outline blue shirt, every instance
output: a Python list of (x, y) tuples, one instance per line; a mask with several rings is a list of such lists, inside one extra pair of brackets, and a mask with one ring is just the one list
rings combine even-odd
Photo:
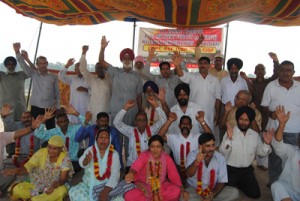
[[(79, 143), (83, 141), (85, 139), (89, 138), (89, 143), (88, 145), (89, 147), (95, 144), (96, 131), (98, 130), (98, 126), (95, 124), (96, 125), (81, 126), (76, 133), (75, 140), (75, 141)], [(118, 135), (118, 130), (114, 128), (109, 126), (108, 128), (110, 131), (111, 140), (111, 144), (113, 144), (114, 148), (118, 153), (119, 154), (120, 162), (123, 169), (122, 156), (122, 150)]]

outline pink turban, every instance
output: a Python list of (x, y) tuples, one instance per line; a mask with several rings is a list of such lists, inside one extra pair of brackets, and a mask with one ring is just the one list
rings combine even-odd
[(135, 63), (140, 62), (144, 63), (144, 58), (143, 57), (139, 55), (140, 56), (135, 57), (134, 62)]
[(133, 50), (130, 49), (130, 48), (127, 48), (123, 49), (120, 53), (120, 60), (122, 61), (123, 60), (125, 55), (128, 54), (129, 55), (131, 60), (134, 60), (135, 55), (134, 54)]

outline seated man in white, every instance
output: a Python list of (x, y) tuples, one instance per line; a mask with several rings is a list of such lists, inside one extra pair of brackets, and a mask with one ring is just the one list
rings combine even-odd
[(237, 199), (239, 197), (239, 193), (237, 189), (229, 186), (224, 186), (228, 181), (227, 173), (226, 164), (225, 158), (219, 153), (215, 151), (215, 139), (213, 135), (209, 133), (204, 133), (198, 138), (199, 149), (192, 151), (188, 156), (186, 165), (187, 169), (186, 171), (187, 177), (188, 186), (186, 190), (190, 193), (190, 197), (189, 201), (197, 201), (201, 200), (208, 201), (229, 201)]
[(279, 124), (278, 128), (276, 132), (275, 137), (272, 142), (272, 146), (276, 154), (282, 159), (283, 163), (283, 170), (278, 180), (271, 185), (272, 196), (274, 201), (296, 201), (300, 200), (300, 149), (299, 151), (300, 145), (300, 137), (298, 137), (298, 147), (287, 144), (283, 142), (283, 134), (285, 126), (288, 120), (289, 120), (290, 112), (286, 114), (283, 106), (278, 106), (276, 109), (276, 113)]
[[(182, 183), (185, 184), (186, 182), (185, 169), (186, 159), (189, 153), (194, 150), (198, 149), (198, 139), (202, 132), (200, 133), (192, 133), (192, 121), (191, 117), (184, 115), (181, 117), (178, 125), (180, 132), (174, 133), (166, 134), (170, 126), (173, 122), (177, 120), (177, 116), (176, 113), (170, 112), (167, 122), (163, 125), (158, 134), (161, 135), (164, 140), (168, 145), (172, 151), (177, 169), (178, 169), (181, 177)], [(205, 133), (212, 133), (208, 126), (205, 122), (204, 118), (205, 114), (203, 111), (199, 111), (195, 118), (197, 122), (198, 121)]]
[(256, 155), (260, 157), (265, 157), (270, 153), (271, 149), (270, 145), (272, 140), (273, 136), (271, 132), (263, 134), (264, 143), (262, 143), (261, 139), (258, 133), (250, 128), (251, 122), (255, 120), (255, 112), (250, 106), (244, 106), (237, 109), (236, 116), (237, 126), (232, 128), (228, 122), (227, 127), (227, 133), (225, 133), (223, 140), (220, 147), (219, 146), (220, 153), (224, 155), (226, 160), (227, 165), (228, 177), (228, 186), (232, 186), (238, 188), (247, 196), (254, 199), (259, 198), (261, 194), (259, 186), (253, 170), (252, 164), (254, 160)]

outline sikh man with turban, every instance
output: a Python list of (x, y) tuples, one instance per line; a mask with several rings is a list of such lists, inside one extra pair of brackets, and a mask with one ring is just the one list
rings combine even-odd
[(36, 201), (44, 200), (53, 201), (63, 201), (63, 198), (67, 195), (69, 186), (67, 183), (73, 172), (72, 164), (67, 152), (65, 151), (63, 139), (59, 136), (53, 136), (49, 139), (47, 147), (41, 149), (33, 155), (27, 163), (21, 168), (9, 169), (3, 171), (3, 175), (18, 175), (29, 174), (30, 182), (25, 182), (19, 183), (12, 187), (11, 192), (11, 198), (14, 200), (18, 199)]
[[(133, 50), (127, 48), (123, 49), (120, 53), (120, 60), (123, 64), (123, 68), (114, 67), (107, 63), (104, 59), (104, 54), (105, 50), (108, 45), (109, 41), (106, 40), (105, 36), (103, 36), (101, 42), (101, 48), (99, 56), (99, 61), (104, 67), (112, 80), (112, 95), (110, 103), (110, 111), (112, 123), (116, 115), (123, 107), (128, 100), (134, 100), (137, 104), (128, 111), (127, 111), (123, 119), (123, 122), (128, 125), (133, 125), (136, 113), (141, 109), (142, 91), (142, 81), (140, 77), (136, 72), (132, 70), (133, 66), (133, 61), (135, 57)], [(128, 138), (125, 138), (125, 153), (128, 157)], [(123, 139), (123, 134), (119, 133), (120, 141), (122, 145)]]
[(228, 181), (227, 185), (230, 186), (236, 187), (239, 189), (247, 196), (254, 199), (259, 198), (261, 194), (260, 191), (259, 186), (254, 174), (252, 164), (254, 160), (256, 155), (263, 157), (267, 156), (271, 151), (270, 145), (273, 137), (273, 132), (264, 132), (263, 137), (264, 143), (262, 143), (259, 134), (250, 128), (251, 123), (255, 118), (255, 112), (250, 106), (244, 106), (237, 109), (236, 116), (237, 126), (231, 127), (229, 122), (227, 126), (227, 131), (224, 136), (221, 144), (219, 148), (221, 154), (223, 154), (226, 160), (227, 165), (228, 177)]

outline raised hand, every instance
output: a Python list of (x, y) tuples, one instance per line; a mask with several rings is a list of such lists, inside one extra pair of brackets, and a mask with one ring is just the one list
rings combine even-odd
[(204, 40), (205, 39), (203, 34), (201, 34), (196, 42), (196, 47), (200, 46)]
[(198, 111), (196, 116), (196, 120), (200, 123), (202, 124), (205, 120), (204, 121), (205, 112), (203, 111)]
[(44, 122), (49, 119), (50, 119), (55, 115), (56, 109), (54, 108), (46, 108), (45, 111), (45, 115), (44, 113), (43, 120)]
[(70, 103), (69, 105), (64, 107), (66, 111), (66, 113), (72, 115), (76, 115), (77, 117), (78, 112)]
[(177, 114), (173, 112), (170, 112), (168, 116), (168, 120), (170, 120), (172, 122), (176, 121), (177, 117)]
[(148, 56), (147, 60), (150, 62), (151, 62), (153, 58), (158, 54), (156, 53), (155, 52), (155, 48), (154, 47), (150, 47), (148, 50)]
[(85, 114), (85, 122), (83, 123), (88, 124), (89, 124), (90, 120), (91, 122), (92, 117), (92, 113), (89, 111), (88, 110)]
[(241, 70), (240, 75), (244, 80), (248, 80), (249, 79), (246, 74), (246, 73), (242, 71)]
[(31, 128), (36, 129), (40, 126), (40, 124), (44, 122), (43, 119), (43, 115), (39, 115), (34, 119), (32, 121)]
[(278, 61), (278, 57), (277, 57), (276, 53), (270, 52), (268, 53), (270, 57), (273, 61)]
[(129, 99), (125, 104), (123, 108), (123, 109), (127, 111), (129, 109), (135, 106), (135, 101), (131, 99)]
[(172, 56), (172, 61), (175, 66), (176, 67), (180, 67), (180, 64), (182, 61), (183, 60), (181, 54), (180, 56), (180, 52), (176, 51), (172, 52), (174, 53)]
[(197, 162), (199, 163), (203, 160), (205, 155), (204, 154), (202, 151), (202, 146), (200, 146), (199, 151), (197, 154), (196, 159)]
[(70, 58), (67, 62), (65, 66), (65, 68), (69, 68), (71, 66), (75, 63), (75, 59), (74, 58)]
[(89, 48), (89, 46), (88, 45), (84, 45), (83, 47), (82, 45), (82, 54), (86, 54)]
[(230, 124), (228, 120), (226, 123), (227, 131), (227, 138), (230, 140), (232, 140), (233, 136), (233, 128)]
[(29, 58), (27, 51), (23, 50), (21, 50), (21, 55), (26, 62), (27, 60), (28, 62)]
[(156, 103), (156, 98), (153, 96), (147, 96), (147, 100), (151, 105), (151, 106), (155, 108), (159, 106), (157, 102)]
[(109, 43), (110, 42), (106, 40), (106, 36), (102, 36), (101, 43), (101, 49), (105, 49), (107, 47)]
[(93, 157), (92, 153), (93, 152), (89, 151), (86, 156), (85, 158), (85, 162), (86, 164), (85, 165), (89, 164), (91, 161)]
[(17, 43), (13, 43), (13, 48), (15, 52), (16, 53), (20, 53), (21, 44), (18, 42)]
[(289, 119), (290, 115), (290, 111), (287, 113), (285, 113), (285, 109), (284, 106), (280, 105), (278, 106), (277, 106), (275, 111), (277, 118), (279, 122), (280, 123), (285, 124)]
[(230, 112), (231, 108), (232, 110), (232, 105), (230, 101), (226, 103), (225, 106), (225, 110), (226, 112)]
[(159, 89), (159, 93), (154, 95), (159, 99), (157, 100), (160, 100), (161, 102), (165, 101), (165, 96), (166, 92), (164, 87), (163, 87)]
[(270, 131), (270, 129), (267, 131), (263, 132), (263, 139), (266, 144), (270, 145), (273, 138), (275, 131), (273, 127)]
[(254, 110), (256, 110), (256, 105), (253, 101), (250, 105), (250, 107)]
[(134, 181), (134, 177), (133, 173), (130, 173), (129, 171), (129, 173), (125, 175), (125, 181), (128, 183), (130, 183)]
[(0, 114), (1, 112), (1, 117), (5, 117), (11, 114), (12, 113), (12, 109), (11, 111), (12, 107), (8, 104), (4, 104), (1, 109)]

